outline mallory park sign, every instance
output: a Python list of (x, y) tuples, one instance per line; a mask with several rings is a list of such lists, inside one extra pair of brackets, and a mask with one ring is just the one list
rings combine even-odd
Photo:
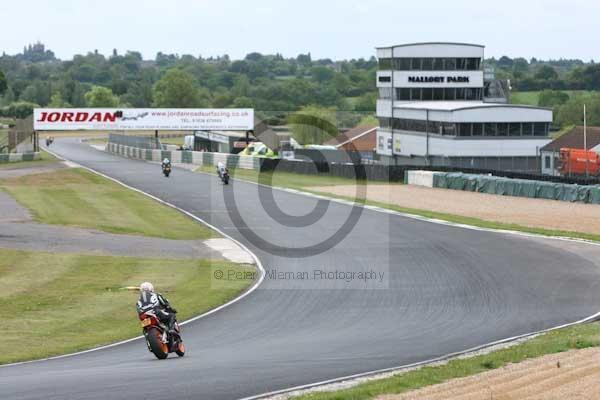
[(471, 79), (467, 76), (409, 76), (407, 81), (410, 83), (469, 83)]

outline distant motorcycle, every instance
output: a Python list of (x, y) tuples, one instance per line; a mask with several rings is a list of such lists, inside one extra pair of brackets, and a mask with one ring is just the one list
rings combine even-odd
[(139, 317), (148, 349), (151, 352), (159, 359), (166, 359), (169, 353), (175, 353), (180, 357), (185, 356), (185, 346), (181, 337), (179, 324), (175, 321), (174, 328), (175, 333), (170, 333), (167, 326), (162, 323), (153, 311), (147, 311), (139, 314)]
[(163, 174), (168, 178), (171, 172), (171, 165), (169, 164), (163, 166)]
[(229, 183), (230, 176), (229, 175), (228, 169), (223, 170), (225, 171), (219, 173), (221, 180), (224, 183), (222, 184), (228, 185)]

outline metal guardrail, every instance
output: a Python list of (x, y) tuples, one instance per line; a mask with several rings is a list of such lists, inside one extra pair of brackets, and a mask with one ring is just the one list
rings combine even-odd
[(143, 149), (151, 149), (149, 150), (161, 149), (160, 141), (154, 137), (150, 136), (140, 136), (126, 135), (111, 133), (109, 136), (109, 143), (119, 144), (120, 145), (138, 148)]

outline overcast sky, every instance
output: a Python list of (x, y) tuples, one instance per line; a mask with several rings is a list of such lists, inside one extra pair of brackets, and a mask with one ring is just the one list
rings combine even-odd
[(243, 58), (248, 52), (281, 53), (287, 57), (310, 51), (314, 58), (344, 59), (373, 56), (375, 46), (424, 41), (456, 41), (482, 44), (486, 46), (486, 56), (498, 56), (550, 58), (575, 58), (600, 60), (600, 2), (596, 0), (508, 0), (489, 2), (478, 0), (361, 0), (305, 0), (293, 2), (278, 0), (216, 0), (84, 0), (1, 0), (0, 5), (0, 50), (12, 54), (21, 52), (24, 45), (40, 40), (63, 60), (95, 49), (109, 55), (114, 47), (121, 53), (127, 50), (140, 50), (145, 58), (154, 58), (157, 52), (200, 55), (205, 56), (228, 54), (233, 58)]

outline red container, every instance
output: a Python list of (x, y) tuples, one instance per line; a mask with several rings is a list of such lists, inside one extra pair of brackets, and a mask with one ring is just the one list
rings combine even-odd
[(560, 165), (559, 169), (562, 175), (580, 175), (585, 176), (587, 172), (591, 176), (598, 176), (600, 173), (600, 155), (593, 151), (586, 151), (582, 149), (565, 148), (561, 148), (560, 153)]

